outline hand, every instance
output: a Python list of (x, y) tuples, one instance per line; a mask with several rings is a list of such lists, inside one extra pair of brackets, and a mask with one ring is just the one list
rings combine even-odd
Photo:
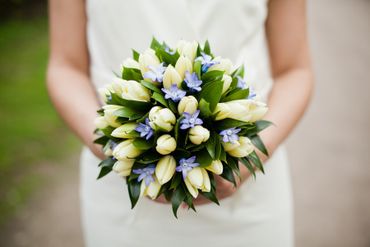
[(94, 143), (92, 141), (88, 146), (92, 153), (98, 158), (102, 160), (106, 159), (107, 158), (104, 154), (102, 148), (102, 146)]

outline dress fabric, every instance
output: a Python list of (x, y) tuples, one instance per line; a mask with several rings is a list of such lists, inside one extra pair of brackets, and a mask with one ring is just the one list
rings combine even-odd
[[(113, 172), (102, 179), (96, 180), (99, 171), (98, 166), (99, 160), (84, 146), (81, 156), (81, 173), (80, 190), (82, 222), (86, 247), (108, 246), (112, 247), (161, 246), (187, 246), (226, 246), (230, 247), (243, 246), (279, 246), (288, 247), (293, 246), (293, 220), (292, 197), (288, 162), (284, 148), (280, 146), (265, 165), (265, 175), (258, 173), (256, 179), (252, 177), (242, 184), (238, 191), (230, 197), (220, 201), (222, 205), (210, 204), (197, 206), (197, 213), (180, 207), (177, 220), (173, 215), (170, 205), (156, 203), (146, 198), (141, 198), (135, 208), (131, 209), (125, 180)], [(131, 48), (142, 52), (148, 47), (153, 36), (173, 46), (181, 39), (203, 42), (208, 39), (214, 54), (231, 59), (235, 65), (245, 64), (246, 79), (265, 100), (272, 85), (264, 26), (267, 13), (267, 0), (90, 0), (86, 0), (87, 26), (87, 38), (90, 57), (90, 72), (93, 85), (97, 89), (111, 82), (114, 71), (118, 72), (123, 59), (131, 56)]]

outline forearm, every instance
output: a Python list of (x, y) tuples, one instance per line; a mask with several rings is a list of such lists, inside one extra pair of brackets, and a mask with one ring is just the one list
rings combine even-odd
[(303, 115), (309, 103), (313, 89), (313, 78), (311, 69), (307, 68), (294, 68), (276, 76), (275, 75), (273, 87), (269, 96), (268, 103), (269, 110), (264, 119), (268, 120), (274, 123), (274, 125), (261, 132), (261, 137), (265, 143), (270, 155), (274, 152), (277, 147), (282, 143), (295, 127)]
[(93, 132), (95, 128), (94, 124), (94, 120), (96, 116), (96, 111), (99, 107), (99, 104), (89, 78), (87, 74), (79, 71), (76, 69), (67, 65), (59, 65), (51, 62), (48, 69), (47, 82), (49, 94), (52, 101), (56, 109), (62, 118), (73, 132), (76, 134), (83, 143), (91, 148), (95, 148), (92, 142), (94, 138)]

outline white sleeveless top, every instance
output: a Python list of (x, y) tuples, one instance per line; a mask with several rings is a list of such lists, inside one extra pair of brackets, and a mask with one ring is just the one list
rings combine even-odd
[[(285, 151), (280, 147), (266, 164), (266, 175), (258, 174), (256, 179), (252, 178), (245, 182), (234, 195), (221, 201), (221, 206), (210, 204), (198, 206), (197, 213), (180, 207), (177, 220), (172, 214), (171, 206), (153, 202), (146, 198), (141, 198), (135, 209), (131, 210), (125, 180), (112, 172), (101, 180), (96, 180), (99, 160), (85, 147), (81, 157), (81, 209), (86, 245), (91, 246), (221, 246), (293, 246), (291, 197), (289, 173)], [(264, 27), (267, 13), (267, 0), (261, 0), (87, 0), (86, 6), (87, 16), (87, 36), (90, 59), (91, 79), (96, 89), (111, 82), (113, 71), (119, 71), (119, 66), (125, 58), (131, 57), (131, 48), (142, 52), (148, 47), (153, 36), (162, 41), (174, 46), (179, 39), (194, 40), (202, 43), (208, 39), (214, 54), (231, 59), (235, 65), (245, 64), (246, 78), (265, 99), (272, 85)]]

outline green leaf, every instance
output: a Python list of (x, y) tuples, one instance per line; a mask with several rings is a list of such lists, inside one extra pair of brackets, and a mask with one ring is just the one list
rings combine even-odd
[(205, 101), (209, 102), (209, 108), (212, 113), (215, 109), (218, 102), (219, 103), (221, 97), (223, 85), (223, 81), (214, 81), (214, 82), (206, 84), (202, 89), (202, 90), (200, 93), (200, 99), (204, 99)]
[(258, 156), (254, 150), (252, 153), (247, 156), (247, 157), (262, 173), (264, 173), (264, 169), (263, 164), (259, 157)]
[(144, 80), (141, 80), (140, 83), (145, 87), (151, 90), (152, 91), (156, 92), (160, 94), (162, 94), (162, 92), (154, 83), (148, 82)]
[(152, 105), (148, 102), (139, 101), (131, 100), (124, 99), (114, 93), (111, 94), (111, 99), (107, 102), (110, 104), (121, 105), (129, 108), (134, 109), (139, 112), (144, 112), (150, 108), (151, 106)]
[(177, 108), (177, 107), (176, 103), (171, 100), (168, 101), (169, 109), (175, 114), (177, 114), (178, 113)]
[(220, 156), (221, 150), (221, 144), (220, 139), (218, 134), (214, 132), (211, 132), (210, 137), (206, 143), (206, 148), (209, 154), (212, 158), (214, 160), (218, 160)]
[(181, 186), (174, 190), (174, 192), (171, 199), (173, 213), (177, 219), (177, 211), (179, 207), (184, 200), (186, 195), (182, 186)]
[(234, 77), (240, 76), (242, 79), (244, 76), (244, 65), (241, 65), (241, 66), (234, 71), (235, 72), (232, 72), (231, 76)]
[(217, 126), (218, 129), (223, 130), (230, 128), (246, 126), (250, 126), (253, 127), (254, 125), (253, 123), (249, 123), (237, 120), (231, 119), (225, 119), (216, 122)]
[(224, 166), (223, 169), (223, 173), (221, 174), (221, 178), (222, 177), (227, 180), (234, 184), (235, 188), (236, 186), (236, 184), (235, 177), (232, 170), (229, 166)]
[(238, 159), (228, 155), (227, 160), (227, 161), (226, 165), (230, 167), (236, 175), (240, 178), (240, 171), (239, 166)]
[(132, 52), (133, 58), (136, 62), (137, 61), (139, 60), (140, 53), (133, 49), (132, 48)]
[(201, 164), (200, 165), (199, 167), (205, 167), (209, 166), (212, 162), (213, 160), (211, 156), (210, 155), (207, 150), (203, 150), (195, 154), (197, 163)]
[(182, 176), (181, 173), (176, 172), (171, 180), (170, 190), (171, 189), (176, 189), (180, 184), (182, 180)]
[(163, 156), (159, 154), (155, 151), (153, 151), (149, 150), (149, 151), (143, 153), (139, 156), (136, 158), (136, 162), (140, 164), (151, 164), (156, 163), (159, 159), (163, 157)]
[(215, 193), (211, 191), (212, 192), (204, 192), (200, 191), (200, 195), (201, 194), (209, 200), (217, 204), (218, 205), (220, 205)]
[(105, 136), (111, 137), (111, 133), (113, 132), (114, 128), (110, 126), (107, 127), (103, 129), (101, 129), (101, 130)]
[(204, 52), (205, 53), (212, 56), (209, 42), (208, 41), (207, 39), (206, 42), (205, 42), (203, 50)]
[(164, 106), (168, 108), (168, 104), (164, 97), (162, 97), (164, 96), (156, 92), (155, 91), (152, 95), (152, 98), (156, 101), (163, 105)]
[(112, 168), (115, 162), (116, 161), (111, 158), (108, 158), (100, 162), (98, 166), (101, 167), (101, 168), (100, 172), (97, 178), (98, 179), (102, 178), (103, 177), (112, 171)]
[(123, 67), (122, 75), (122, 79), (126, 80), (130, 80), (139, 81), (143, 79), (142, 75), (140, 70), (135, 68), (129, 68)]
[(216, 81), (221, 81), (223, 77), (224, 71), (214, 70), (212, 70), (207, 72), (202, 75), (201, 80), (202, 80), (204, 84), (207, 84)]
[(253, 135), (255, 136), (250, 137), (251, 141), (254, 145), (257, 148), (264, 154), (267, 156), (269, 155), (268, 152), (268, 151), (265, 146), (263, 142), (259, 136), (257, 135)]
[(150, 48), (154, 50), (158, 49), (163, 47), (161, 43), (154, 37), (153, 36), (151, 43)]
[(161, 47), (163, 48), (157, 48), (156, 50), (156, 54), (160, 60), (167, 64), (172, 64), (170, 65), (175, 66), (177, 61), (178, 60), (180, 56), (178, 52), (176, 50), (176, 52), (172, 54), (168, 53), (165, 49), (165, 47)]
[(143, 115), (141, 114), (136, 112), (135, 110), (122, 106), (122, 108), (118, 109), (113, 112), (113, 115), (120, 117), (127, 118), (130, 120), (135, 120), (141, 117)]
[(205, 99), (201, 99), (199, 103), (199, 106), (200, 114), (203, 118), (207, 118), (213, 115), (212, 114), (212, 113), (210, 109), (210, 105)]
[(176, 122), (174, 129), (174, 134), (176, 142), (178, 143), (179, 135), (180, 128), (180, 124), (181, 122), (184, 117), (183, 115), (179, 117)]
[(256, 128), (257, 133), (261, 132), (261, 131), (270, 126), (274, 124), (273, 123), (269, 121), (265, 120), (259, 120), (255, 122)]
[(99, 144), (104, 146), (109, 141), (109, 137), (105, 136), (102, 136), (94, 140), (94, 143)]
[(226, 102), (234, 100), (245, 99), (248, 97), (249, 93), (249, 89), (241, 89), (237, 88), (233, 90), (232, 90), (228, 95), (221, 100), (224, 102)]
[(132, 144), (138, 149), (141, 150), (147, 150), (153, 147), (153, 143), (144, 139), (140, 138), (136, 138), (133, 142)]
[(201, 61), (195, 61), (194, 64), (193, 68), (193, 72), (195, 72), (198, 78), (201, 78), (201, 68), (202, 66)]
[(137, 203), (138, 199), (139, 199), (141, 187), (141, 183), (136, 180), (138, 179), (127, 180), (128, 187), (128, 191), (131, 203), (131, 209), (133, 209)]
[(188, 205), (188, 209), (190, 209), (191, 208), (195, 213), (196, 211), (196, 210), (193, 203), (193, 198), (190, 193), (186, 190), (185, 189), (186, 196), (184, 200), (184, 202)]
[(255, 179), (256, 177), (255, 170), (251, 162), (246, 158), (239, 158), (239, 162), (240, 160), (241, 162), (244, 166), (246, 166), (249, 171), (253, 176)]

